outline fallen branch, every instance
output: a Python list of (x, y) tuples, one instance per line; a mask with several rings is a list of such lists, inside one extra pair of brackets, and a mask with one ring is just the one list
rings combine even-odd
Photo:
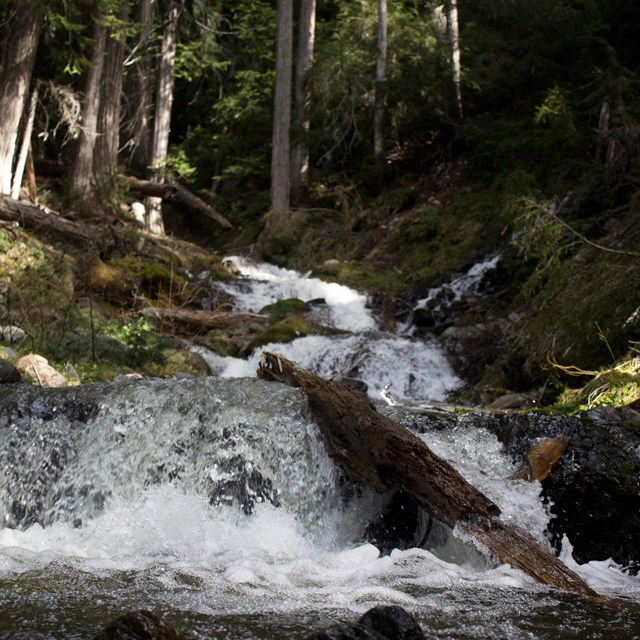
[(459, 526), (482, 544), (502, 563), (508, 563), (544, 583), (588, 596), (597, 595), (584, 581), (529, 535), (515, 526), (497, 519), (501, 510), (488, 497), (471, 485), (448, 463), (434, 454), (417, 436), (376, 411), (366, 398), (358, 395), (338, 383), (320, 378), (277, 354), (264, 353), (257, 374), (260, 378), (301, 388), (306, 393), (311, 410), (319, 426), (329, 454), (353, 480), (365, 483), (379, 493), (401, 488), (412, 495), (425, 510), (450, 527)]
[(227, 312), (215, 312), (202, 310), (181, 308), (147, 307), (142, 312), (145, 317), (156, 319), (163, 321), (170, 321), (210, 329), (222, 329), (240, 324), (254, 323), (266, 326), (269, 320), (268, 316), (248, 313), (246, 314), (239, 314)]
[(166, 200), (180, 203), (193, 210), (197, 211), (213, 220), (224, 228), (230, 229), (234, 227), (231, 222), (203, 200), (179, 183), (158, 183), (147, 180), (142, 180), (131, 177), (127, 177), (127, 182), (132, 190), (144, 196), (156, 197)]

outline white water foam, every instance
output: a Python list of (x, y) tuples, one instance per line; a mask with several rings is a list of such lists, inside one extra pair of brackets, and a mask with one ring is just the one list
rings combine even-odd
[(376, 323), (366, 305), (366, 297), (350, 288), (336, 283), (326, 282), (295, 271), (281, 268), (264, 263), (255, 263), (241, 257), (231, 256), (224, 259), (245, 279), (219, 283), (222, 289), (234, 297), (234, 311), (241, 313), (252, 312), (257, 313), (264, 307), (277, 301), (296, 297), (306, 302), (323, 298), (329, 310), (328, 325), (337, 328), (352, 331), (364, 331), (375, 328)]
[(435, 342), (424, 342), (376, 332), (356, 335), (327, 337), (319, 336), (310, 336), (299, 338), (290, 343), (268, 344), (247, 359), (220, 356), (206, 349), (197, 348), (214, 374), (224, 378), (254, 377), (262, 351), (273, 351), (295, 362), (304, 368), (324, 378), (352, 377), (367, 383), (369, 397), (380, 399), (384, 397), (399, 401), (442, 401), (462, 384), (461, 380), (456, 376), (440, 347)]

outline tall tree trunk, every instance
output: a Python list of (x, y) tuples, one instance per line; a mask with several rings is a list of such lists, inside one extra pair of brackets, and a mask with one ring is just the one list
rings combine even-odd
[(295, 72), (294, 105), (292, 119), (292, 127), (294, 143), (291, 164), (291, 196), (294, 202), (299, 202), (302, 191), (308, 185), (309, 154), (308, 135), (310, 126), (308, 110), (309, 100), (308, 73), (313, 60), (315, 37), (316, 9), (316, 0), (301, 0), (298, 35), (298, 41)]
[(94, 29), (94, 50), (91, 61), (91, 65), (86, 78), (81, 120), (81, 129), (72, 171), (73, 187), (80, 201), (86, 201), (92, 193), (93, 185), (93, 163), (98, 131), (101, 91), (101, 82), (103, 71), (106, 46), (106, 27), (101, 24), (98, 17)]
[(452, 76), (455, 93), (456, 110), (459, 118), (463, 119), (463, 109), (461, 87), (461, 60), (458, 17), (457, 0), (446, 0), (445, 4), (445, 8), (447, 19), (447, 25), (451, 51), (451, 64)]
[[(177, 49), (177, 27), (182, 7), (176, 2), (171, 2), (167, 13), (166, 24), (162, 39), (160, 59), (158, 73), (151, 156), (151, 173), (150, 180), (159, 182), (163, 180), (162, 172), (165, 166), (168, 152), (171, 117), (175, 79), (175, 60)], [(162, 220), (161, 209), (162, 199), (151, 197), (146, 200), (147, 214), (147, 227), (152, 233), (164, 234), (164, 225)]]
[(145, 169), (150, 166), (151, 138), (151, 121), (153, 101), (153, 69), (151, 48), (153, 27), (154, 9), (154, 4), (152, 0), (139, 0), (136, 8), (135, 19), (140, 31), (126, 78), (124, 94), (125, 108), (125, 115), (122, 130), (123, 147), (129, 157), (132, 164)]
[[(22, 136), (22, 141), (19, 152), (13, 177), (11, 196), (15, 200), (19, 199), (23, 176), (29, 155), (31, 144), (31, 139), (39, 91), (37, 82), (32, 92), (26, 116), (26, 121)], [(30, 187), (30, 200), (34, 198), (36, 194), (31, 194), (32, 189)]]
[(276, 59), (272, 148), (271, 175), (271, 209), (275, 211), (283, 211), (289, 209), (290, 201), (290, 168), (291, 164), (290, 151), (291, 105), (292, 62), (293, 20), (293, 0), (277, 0)]
[(43, 8), (39, 0), (9, 0), (6, 10), (6, 18), (0, 31), (0, 121), (1, 125), (0, 144), (0, 194), (10, 194), (12, 186), (13, 165), (20, 125), (31, 80), (43, 14)]
[(385, 95), (385, 83), (387, 48), (387, 0), (378, 0), (377, 58), (376, 63), (375, 92), (374, 121), (374, 154), (377, 161), (382, 162), (384, 151), (384, 117)]
[[(115, 38), (113, 33), (108, 34), (105, 51), (105, 58), (101, 81), (101, 92), (98, 128), (99, 134), (96, 141), (94, 168), (95, 179), (102, 191), (107, 192), (112, 186), (117, 171), (121, 109), (121, 100), (123, 80), (123, 65), (125, 53), (125, 35), (124, 28), (120, 28), (121, 34)], [(118, 18), (123, 24), (127, 17), (127, 10), (123, 9), (119, 13)]]

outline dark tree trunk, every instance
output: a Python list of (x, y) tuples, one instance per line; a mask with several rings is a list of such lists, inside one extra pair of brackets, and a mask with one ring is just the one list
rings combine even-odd
[(0, 32), (0, 122), (2, 126), (2, 133), (0, 137), (0, 194), (11, 194), (14, 160), (21, 122), (32, 75), (43, 14), (43, 6), (39, 0), (10, 0), (7, 5), (5, 19)]
[(384, 153), (384, 124), (385, 86), (387, 47), (387, 0), (378, 0), (378, 19), (377, 52), (375, 86), (374, 125), (374, 154), (378, 162), (382, 162), (382, 158)]
[(151, 121), (153, 101), (153, 85), (152, 42), (154, 7), (152, 0), (139, 0), (136, 9), (135, 19), (139, 29), (139, 33), (134, 51), (131, 54), (131, 63), (126, 78), (123, 98), (125, 103), (125, 113), (121, 136), (123, 149), (132, 164), (141, 169), (146, 169), (151, 163), (150, 159), (151, 145)]
[[(123, 28), (121, 34), (116, 39), (111, 33), (106, 41), (104, 65), (101, 80), (101, 91), (98, 127), (99, 134), (96, 141), (94, 164), (94, 171), (96, 183), (104, 194), (109, 193), (113, 185), (117, 171), (121, 112), (121, 100), (123, 80), (123, 65), (125, 54), (125, 34)], [(121, 10), (117, 18), (124, 23), (127, 17), (127, 11)]]
[(278, 0), (277, 5), (276, 64), (274, 99), (274, 107), (272, 145), (271, 178), (271, 209), (275, 211), (284, 211), (290, 208), (290, 168), (291, 164), (290, 151), (292, 60), (292, 46), (293, 4), (292, 0)]
[(307, 187), (308, 181), (309, 159), (309, 147), (308, 136), (310, 127), (309, 114), (309, 96), (308, 77), (314, 54), (316, 11), (316, 0), (301, 0), (300, 9), (295, 75), (294, 102), (292, 121), (293, 147), (291, 165), (291, 196), (294, 202), (299, 202), (303, 190)]
[(78, 198), (82, 201), (88, 200), (92, 193), (94, 185), (93, 176), (93, 163), (98, 133), (102, 75), (104, 66), (107, 32), (100, 19), (98, 17), (94, 29), (94, 49), (91, 61), (91, 66), (87, 74), (82, 109), (80, 136), (73, 165), (73, 186)]

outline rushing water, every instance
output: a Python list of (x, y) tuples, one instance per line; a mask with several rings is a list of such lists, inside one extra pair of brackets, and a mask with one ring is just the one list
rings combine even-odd
[[(367, 540), (366, 525), (378, 518), (388, 498), (346, 484), (324, 451), (301, 391), (249, 377), (210, 378), (197, 380), (124, 382), (47, 391), (26, 386), (0, 388), (0, 557), (0, 639), (93, 638), (107, 621), (130, 609), (151, 609), (197, 639), (304, 638), (315, 630), (352, 621), (375, 604), (400, 604), (416, 616), (428, 638), (486, 639), (640, 638), (640, 582), (608, 561), (575, 567), (566, 543), (563, 558), (599, 592), (613, 598), (602, 603), (541, 586), (515, 569), (490, 563), (470, 542), (436, 524), (423, 547), (398, 549), (384, 556)], [(424, 441), (501, 506), (503, 517), (516, 521), (543, 542), (547, 518), (536, 483), (508, 480), (513, 468), (494, 436), (462, 416), (449, 431), (430, 430), (426, 417)], [(400, 376), (406, 367), (426, 367), (434, 377), (453, 378), (436, 357), (396, 363), (392, 372)], [(384, 382), (382, 373), (359, 371), (372, 390)], [(422, 387), (421, 400), (444, 396), (444, 387)], [(364, 328), (367, 341), (394, 340)], [(369, 315), (361, 299), (356, 308)]]

